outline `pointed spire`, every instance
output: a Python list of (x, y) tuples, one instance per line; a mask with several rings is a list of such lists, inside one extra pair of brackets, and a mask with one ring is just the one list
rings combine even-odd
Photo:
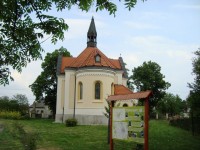
[(97, 34), (95, 25), (93, 16), (92, 18), (89, 29), (87, 35), (87, 47), (96, 47), (97, 41)]

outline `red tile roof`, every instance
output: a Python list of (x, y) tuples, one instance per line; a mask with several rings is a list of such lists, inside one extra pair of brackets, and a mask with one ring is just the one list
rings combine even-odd
[(61, 73), (64, 73), (64, 69), (67, 67), (70, 67), (70, 64), (77, 58), (73, 57), (62, 57), (61, 70), (60, 69)]
[(145, 98), (149, 97), (152, 93), (151, 91), (141, 91), (143, 92), (131, 93), (133, 94), (119, 95), (113, 95), (109, 96), (107, 100), (110, 101), (125, 100), (136, 99)]
[[(94, 47), (87, 47), (79, 56), (75, 58), (73, 57), (63, 57), (62, 60), (61, 69), (61, 73), (64, 73), (64, 69), (68, 67), (73, 68), (77, 68), (91, 66), (95, 66), (108, 67), (114, 69), (122, 69), (122, 68), (118, 59), (110, 59), (106, 57), (98, 48)], [(101, 57), (101, 61), (99, 62), (95, 62), (95, 56), (98, 55)]]
[(122, 95), (129, 94), (133, 94), (133, 92), (129, 89), (123, 85), (114, 85), (114, 95)]

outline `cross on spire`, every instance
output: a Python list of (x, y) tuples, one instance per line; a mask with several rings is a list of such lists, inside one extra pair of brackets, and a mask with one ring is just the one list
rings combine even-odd
[(95, 25), (93, 16), (92, 18), (87, 34), (87, 47), (96, 47), (97, 41), (97, 34)]

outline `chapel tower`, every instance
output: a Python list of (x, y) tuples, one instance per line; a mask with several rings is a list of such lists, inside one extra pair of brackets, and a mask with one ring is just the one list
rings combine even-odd
[(87, 34), (87, 47), (96, 47), (97, 43), (97, 34), (95, 25), (93, 16), (92, 18)]

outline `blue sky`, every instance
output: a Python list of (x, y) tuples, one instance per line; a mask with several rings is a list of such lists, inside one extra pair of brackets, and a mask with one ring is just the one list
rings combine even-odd
[[(165, 75), (165, 80), (172, 84), (168, 91), (174, 94), (178, 94), (183, 99), (185, 99), (189, 93), (189, 88), (187, 87), (187, 83), (193, 82), (192, 67), (192, 59), (195, 55), (192, 53), (200, 47), (200, 0), (168, 0), (164, 1), (156, 0), (148, 0), (144, 2), (139, 1), (135, 7), (130, 11), (124, 8), (123, 3), (118, 3), (118, 10), (115, 17), (107, 12), (106, 11), (96, 12), (94, 7), (87, 13), (81, 11), (74, 7), (69, 11), (67, 10), (58, 13), (54, 10), (48, 13), (64, 18), (69, 27), (68, 31), (65, 34), (65, 41), (58, 41), (56, 45), (51, 44), (50, 39), (46, 40), (42, 45), (45, 51), (43, 54), (44, 58), (47, 52), (52, 52), (62, 46), (68, 49), (73, 56), (75, 57), (85, 49), (86, 45), (86, 36), (92, 16), (94, 16), (98, 37), (97, 35), (97, 47), (106, 55), (110, 58), (117, 59), (121, 55), (126, 63), (130, 73), (133, 68), (141, 65), (145, 61), (152, 61), (158, 63), (161, 67), (161, 73)], [(25, 94), (28, 98), (31, 104), (35, 98), (28, 86), (33, 83), (42, 70), (40, 66), (42, 61), (38, 60), (29, 64), (23, 70), (21, 74), (14, 71), (11, 72), (15, 79), (16, 80), (6, 87), (0, 86), (0, 96), (7, 96), (11, 97), (15, 94)], [(49, 34), (43, 38), (48, 38)]]

